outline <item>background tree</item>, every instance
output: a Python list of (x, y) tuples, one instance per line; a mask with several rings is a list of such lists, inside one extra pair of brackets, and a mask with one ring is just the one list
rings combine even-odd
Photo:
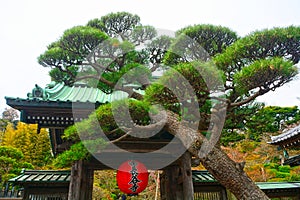
[(33, 166), (29, 163), (24, 161), (24, 156), (21, 151), (15, 148), (6, 146), (0, 146), (0, 178), (1, 176), (0, 184), (4, 185), (9, 179), (19, 175), (22, 169), (33, 169)]
[[(90, 28), (82, 27), (77, 30), (66, 31), (61, 39), (48, 47), (47, 51), (39, 57), (39, 63), (45, 66), (54, 67), (74, 81), (75, 75), (67, 68), (71, 66), (75, 67), (77, 75), (88, 70), (92, 70), (96, 73), (79, 75), (80, 80), (88, 78), (98, 78), (100, 83), (98, 87), (107, 92), (111, 92), (120, 77), (136, 68), (146, 68), (144, 77), (150, 77), (151, 68), (164, 64), (176, 70), (165, 73), (156, 83), (142, 82), (137, 78), (131, 82), (147, 89), (143, 101), (134, 101), (129, 105), (133, 117), (136, 110), (136, 104), (143, 104), (140, 110), (144, 113), (148, 113), (150, 105), (159, 103), (166, 108), (166, 113), (158, 113), (157, 123), (165, 122), (164, 129), (177, 137), (185, 144), (189, 141), (194, 141), (188, 150), (193, 156), (198, 157), (201, 153), (201, 145), (206, 139), (202, 133), (208, 130), (213, 135), (222, 131), (224, 119), (222, 118), (226, 107), (228, 112), (227, 119), (236, 110), (253, 102), (257, 97), (275, 89), (292, 80), (297, 73), (295, 64), (299, 62), (300, 31), (299, 27), (276, 28), (254, 32), (242, 38), (238, 38), (235, 33), (226, 28), (207, 25), (196, 25), (179, 30), (169, 49), (160, 52), (156, 50), (154, 55), (149, 53), (150, 48), (137, 51), (138, 41), (145, 42), (152, 39), (155, 35), (151, 27), (139, 26), (139, 17), (126, 13), (115, 13), (89, 22)], [(268, 199), (264, 193), (255, 185), (243, 170), (242, 166), (229, 158), (216, 143), (205, 157), (200, 157), (201, 162), (215, 177), (222, 184), (226, 187), (239, 199)], [(164, 86), (168, 83), (175, 85), (181, 82), (178, 72), (186, 79), (193, 88), (197, 97), (196, 102), (200, 109), (186, 117), (186, 111), (180, 109), (179, 102), (174, 93)], [(109, 107), (100, 107), (96, 114), (100, 124), (105, 126), (107, 134), (116, 132), (115, 124)], [(73, 38), (81, 29), (95, 33), (99, 39), (91, 41), (74, 39), (65, 41), (68, 37)], [(184, 125), (179, 121), (185, 119), (196, 122), (198, 111), (201, 119), (198, 127)], [(89, 134), (93, 138), (91, 121), (87, 120), (82, 126)], [(73, 128), (67, 133), (67, 137), (75, 139), (74, 141), (78, 142), (77, 130)], [(131, 92), (134, 88), (119, 86), (115, 89)], [(59, 48), (60, 53), (50, 54), (52, 47)], [(150, 128), (145, 124), (137, 124), (140, 130)], [(183, 104), (189, 104), (191, 99), (183, 99)], [(143, 115), (139, 112), (139, 119), (146, 119)], [(142, 96), (135, 95), (131, 96), (142, 100)], [(214, 96), (222, 91), (223, 96), (217, 97)], [(153, 64), (149, 58), (159, 62)], [(132, 83), (127, 79), (124, 85)], [(207, 81), (209, 81), (212, 88), (208, 88)], [(196, 51), (204, 47), (205, 51)], [(183, 87), (183, 91), (177, 91), (183, 93), (187, 88)], [(152, 57), (159, 55), (158, 60)], [(89, 52), (93, 47), (93, 52)], [(136, 75), (130, 77), (140, 77)]]
[[(2, 113), (2, 117), (0, 119), (0, 132), (2, 133), (4, 132), (6, 127), (8, 124), (9, 123), (14, 123), (16, 125), (18, 121), (19, 116), (18, 111), (12, 108), (5, 108), (5, 109)], [(1, 138), (0, 136), (0, 142), (1, 140), (2, 136)]]
[(264, 105), (265, 104), (261, 103), (253, 102), (255, 103), (248, 104), (244, 106), (237, 107), (228, 112), (227, 115), (226, 120), (224, 124), (224, 130), (223, 128), (221, 139), (220, 137), (221, 144), (226, 146), (230, 143), (232, 143), (245, 139), (247, 136), (247, 132), (248, 126), (247, 126), (252, 116), (261, 109), (263, 109)]
[(299, 108), (298, 110), (297, 106), (291, 107), (268, 106), (267, 106), (259, 110), (254, 114), (251, 116), (247, 124), (247, 127), (249, 134), (250, 139), (256, 140), (260, 140), (263, 133), (273, 133), (284, 130), (286, 127), (299, 121), (300, 117), (299, 112)]
[(45, 167), (46, 165), (50, 164), (52, 158), (50, 145), (49, 134), (45, 129), (41, 129), (39, 134), (37, 130), (37, 125), (33, 124), (27, 124), (19, 122), (16, 128), (11, 124), (8, 125), (2, 139), (1, 146), (6, 146), (15, 148), (22, 152), (24, 159), (28, 162), (32, 164), (37, 168)]
[(13, 121), (18, 119), (19, 116), (18, 111), (12, 108), (5, 108), (5, 109), (2, 114), (2, 119), (7, 120), (11, 122), (13, 122)]

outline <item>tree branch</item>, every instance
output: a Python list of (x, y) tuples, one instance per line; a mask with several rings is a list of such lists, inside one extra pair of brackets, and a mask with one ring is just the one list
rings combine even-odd
[(233, 108), (231, 107), (236, 107), (241, 106), (254, 100), (259, 96), (260, 96), (268, 92), (269, 90), (260, 89), (258, 92), (254, 93), (255, 94), (242, 101), (237, 102), (233, 103), (231, 103), (230, 102), (229, 107)]
[(117, 131), (121, 129), (127, 131), (126, 134), (123, 135), (116, 139), (111, 141), (113, 143), (119, 142), (120, 141), (125, 138), (131, 134), (135, 132), (144, 133), (146, 133), (150, 131), (157, 130), (159, 128), (163, 127), (165, 125), (166, 121), (165, 119), (161, 119), (161, 118), (162, 117), (155, 116), (154, 117), (156, 120), (159, 119), (156, 123), (144, 126), (138, 125), (135, 124), (134, 126), (130, 128), (126, 127), (118, 128), (114, 130), (109, 133), (110, 134)]
[(127, 133), (114, 140), (111, 141), (111, 143), (115, 143), (120, 141), (128, 136), (132, 133), (132, 131), (128, 131)]

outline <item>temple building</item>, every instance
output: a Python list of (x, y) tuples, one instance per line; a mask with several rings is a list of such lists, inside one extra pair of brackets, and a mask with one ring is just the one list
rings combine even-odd
[[(92, 88), (83, 83), (76, 83), (71, 87), (65, 85), (61, 83), (52, 83), (43, 88), (37, 85), (34, 88), (25, 98), (6, 97), (7, 105), (20, 111), (21, 115), (21, 121), (30, 124), (38, 124), (38, 128), (48, 128), (51, 143), (52, 151), (55, 156), (69, 148), (71, 143), (62, 138), (65, 129), (76, 122), (79, 122), (88, 117), (95, 109), (104, 104), (117, 100), (128, 98), (128, 94), (121, 91), (116, 91), (111, 94), (107, 94), (96, 88)], [(55, 171), (38, 171), (34, 170), (24, 171), (21, 175), (10, 180), (9, 182), (14, 185), (19, 185), (23, 187), (22, 194), (22, 199), (27, 200), (37, 199), (74, 200), (91, 200), (92, 196), (93, 180), (94, 170), (99, 170), (110, 169), (112, 168), (92, 156), (91, 160), (78, 161), (73, 164), (71, 170)], [(160, 177), (161, 200), (182, 199), (183, 196), (189, 199), (204, 200), (228, 200), (230, 195), (226, 188), (216, 181), (213, 176), (206, 171), (192, 171), (192, 159), (189, 152), (185, 152), (182, 156), (162, 169), (162, 173)], [(137, 139), (132, 137), (125, 138), (114, 144), (129, 152), (137, 153), (143, 158), (143, 153), (154, 152), (169, 144), (175, 137), (167, 132), (161, 131), (154, 136), (149, 138), (141, 138)], [(256, 183), (269, 197), (290, 197), (299, 199), (300, 189), (300, 183)], [(278, 136), (273, 136), (271, 144), (278, 145), (285, 149), (292, 146), (298, 145), (300, 140), (300, 126)], [(165, 151), (152, 154), (152, 157), (144, 164), (151, 169), (151, 164), (162, 160), (173, 159), (171, 152)], [(116, 157), (121, 162), (127, 159), (126, 155), (111, 149), (109, 145), (106, 150), (101, 156)], [(177, 151), (183, 147), (181, 141), (175, 141)], [(143, 91), (137, 88), (136, 92), (143, 94)], [(289, 165), (288, 162), (293, 160), (290, 158), (284, 162)], [(299, 164), (298, 161), (294, 161), (294, 165)]]
[(276, 136), (272, 136), (270, 141), (269, 144), (276, 145), (281, 149), (283, 150), (284, 159), (283, 164), (285, 165), (296, 166), (300, 165), (300, 155), (293, 156), (289, 156), (288, 149), (300, 147), (300, 125), (297, 126), (284, 132), (281, 134)]

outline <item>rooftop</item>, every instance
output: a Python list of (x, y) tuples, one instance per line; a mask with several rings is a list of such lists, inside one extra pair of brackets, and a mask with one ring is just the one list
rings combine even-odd
[(287, 188), (289, 189), (298, 188), (299, 190), (300, 186), (300, 182), (257, 182), (256, 185), (258, 185), (260, 189), (264, 190), (277, 189), (287, 189)]
[[(279, 144), (287, 141), (290, 140), (298, 139), (297, 137), (300, 136), (300, 125), (299, 125), (295, 127), (286, 131), (285, 131), (281, 134), (276, 136), (272, 136), (271, 138), (271, 142), (268, 143), (273, 144)], [(300, 138), (299, 141), (292, 141), (295, 142), (299, 142), (300, 140)], [(288, 144), (287, 146), (289, 146)]]
[(216, 180), (208, 171), (204, 170), (193, 170), (192, 172), (192, 176), (193, 182), (217, 182)]
[[(39, 87), (41, 86), (35, 85), (35, 86), (30, 93), (27, 94), (27, 98), (13, 97), (5, 97), (7, 101), (12, 100), (21, 102), (21, 101), (25, 102), (29, 102), (33, 103), (34, 102), (38, 103), (45, 102), (65, 102), (70, 103), (74, 102), (89, 103), (95, 103), (102, 104), (111, 102), (117, 100), (123, 99), (128, 97), (128, 93), (121, 91), (115, 91), (111, 94), (107, 94), (97, 88), (90, 87), (83, 83), (75, 83), (72, 87), (64, 85), (64, 83), (57, 83), (53, 82), (49, 84), (44, 88)], [(137, 92), (142, 93), (142, 90), (134, 90)]]
[(20, 175), (16, 177), (9, 180), (9, 182), (16, 184), (33, 183), (69, 183), (70, 181), (71, 174), (69, 170), (64, 170), (60, 171), (54, 170), (26, 170)]
[[(37, 85), (32, 89), (32, 92), (28, 93), (26, 98), (14, 97), (6, 97), (6, 103), (13, 108), (19, 110), (21, 113), (21, 121), (30, 124), (38, 124), (40, 128), (49, 127), (66, 127), (73, 124), (76, 121), (80, 121), (88, 117), (88, 115), (98, 107), (103, 104), (109, 103), (116, 100), (119, 100), (128, 98), (128, 93), (121, 91), (115, 91), (110, 94), (105, 93), (97, 88), (90, 87), (83, 83), (75, 83), (72, 87), (59, 83), (52, 82), (43, 88)], [(144, 91), (139, 89), (133, 90), (143, 95)], [(73, 110), (79, 111), (73, 119), (74, 114)]]

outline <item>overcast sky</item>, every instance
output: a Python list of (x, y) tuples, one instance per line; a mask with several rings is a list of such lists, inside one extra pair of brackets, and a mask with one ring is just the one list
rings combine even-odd
[[(84, 25), (91, 19), (98, 18), (109, 13), (114, 12), (126, 11), (140, 16), (141, 22), (145, 25), (151, 25), (157, 28), (174, 31), (189, 25), (200, 24), (210, 24), (226, 26), (235, 31), (241, 36), (243, 36), (256, 30), (275, 27), (283, 27), (291, 25), (300, 25), (300, 0), (237, 0), (186, 0), (182, 1), (168, 0), (83, 0), (10, 0), (1, 2), (0, 9), (0, 55), (1, 59), (0, 68), (0, 113), (6, 106), (4, 96), (17, 97), (26, 97), (26, 94), (31, 91), (36, 83), (43, 87), (51, 81), (48, 75), (49, 69), (40, 66), (37, 62), (37, 57), (46, 50), (46, 46), (57, 39), (62, 35), (63, 31), (77, 25)], [(293, 81), (293, 82), (266, 97), (260, 98), (260, 100), (267, 101), (267, 105), (276, 105), (285, 106), (300, 105), (300, 101), (295, 98), (299, 96), (300, 81)]]

